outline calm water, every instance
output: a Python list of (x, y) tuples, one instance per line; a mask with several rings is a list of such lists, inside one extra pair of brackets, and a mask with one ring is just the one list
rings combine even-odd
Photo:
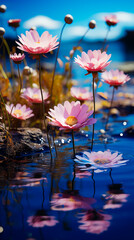
[[(107, 171), (96, 173), (90, 170), (81, 171), (78, 164), (76, 164), (72, 158), (72, 148), (71, 135), (67, 134), (62, 134), (60, 138), (55, 139), (58, 154), (56, 158), (55, 150), (53, 148), (53, 155), (54, 157), (52, 165), (50, 162), (50, 157), (49, 153), (42, 152), (34, 154), (31, 156), (23, 156), (17, 159), (9, 159), (9, 161), (0, 161), (0, 239), (5, 240), (62, 240), (75, 239), (88, 240), (101, 239), (105, 240), (110, 239), (120, 239), (124, 240), (129, 239), (133, 239), (134, 203), (134, 148), (133, 139), (122, 136), (123, 129), (133, 124), (133, 114), (123, 117), (119, 117), (115, 119), (110, 119), (112, 125), (108, 136), (104, 138), (100, 137), (99, 129), (104, 127), (101, 113), (96, 116), (98, 120), (95, 126), (95, 138), (94, 151), (104, 150), (109, 149), (114, 152), (117, 151), (123, 154), (123, 159), (130, 160), (123, 166), (111, 169), (107, 169)], [(75, 134), (76, 153), (80, 153), (84, 151), (90, 151), (91, 139), (91, 130), (89, 127), (89, 131), (81, 131)], [(113, 48), (113, 57), (114, 61), (125, 61), (125, 56), (122, 45), (115, 44)], [(84, 72), (77, 68), (74, 71), (75, 79), (85, 80)], [(66, 47), (65, 56), (68, 50)], [(117, 48), (119, 51), (117, 54)]]

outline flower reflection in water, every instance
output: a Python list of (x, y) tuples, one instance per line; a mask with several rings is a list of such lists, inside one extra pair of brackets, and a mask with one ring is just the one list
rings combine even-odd
[(51, 207), (52, 210), (63, 211), (69, 211), (80, 208), (85, 209), (91, 209), (91, 203), (92, 205), (95, 201), (94, 199), (90, 198), (83, 197), (78, 195), (68, 194), (67, 193), (61, 194), (55, 193), (53, 196), (51, 203), (52, 206)]
[(39, 210), (35, 216), (30, 216), (27, 221), (30, 226), (39, 228), (39, 227), (41, 228), (45, 226), (50, 226), (48, 227), (55, 226), (58, 222), (55, 218), (54, 216), (50, 216), (46, 214), (44, 210)]
[(95, 210), (89, 210), (80, 218), (82, 219), (78, 222), (83, 224), (79, 226), (79, 229), (84, 230), (88, 233), (99, 234), (107, 230), (110, 225), (109, 219), (110, 220), (112, 219), (111, 215), (103, 214), (99, 212), (98, 212)]
[(122, 207), (123, 203), (127, 202), (127, 197), (128, 199), (129, 194), (125, 194), (122, 189), (122, 185), (120, 184), (113, 184), (109, 186), (109, 192), (108, 190), (107, 194), (103, 194), (104, 199), (106, 200), (106, 204), (103, 207), (103, 209), (113, 209)]

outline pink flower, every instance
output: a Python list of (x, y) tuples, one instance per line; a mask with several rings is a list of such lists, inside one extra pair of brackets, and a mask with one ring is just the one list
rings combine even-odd
[(111, 14), (111, 15), (106, 16), (105, 19), (107, 25), (110, 26), (114, 26), (118, 23), (118, 19), (117, 19), (116, 15)]
[(93, 98), (93, 97), (92, 93), (87, 90), (87, 88), (82, 88), (78, 87), (80, 88), (76, 87), (72, 87), (71, 90), (71, 95), (79, 100), (84, 101), (88, 100), (92, 100)]
[(25, 55), (20, 53), (19, 54), (15, 53), (14, 54), (10, 54), (10, 58), (12, 59), (14, 63), (19, 64), (22, 62), (25, 57)]
[(53, 122), (49, 123), (56, 126), (59, 126), (61, 131), (62, 130), (65, 129), (76, 130), (85, 126), (94, 124), (97, 120), (93, 118), (88, 118), (92, 115), (93, 111), (88, 112), (88, 106), (84, 104), (81, 105), (79, 101), (75, 102), (70, 102), (66, 101), (65, 100), (64, 105), (58, 104), (58, 106), (55, 106), (54, 109), (50, 109), (49, 113), (51, 117), (47, 117)]
[(80, 223), (81, 223), (83, 224), (79, 226), (79, 229), (84, 230), (88, 233), (99, 234), (107, 230), (110, 225), (110, 222), (107, 220), (111, 220), (112, 217), (110, 215), (104, 214), (101, 213), (96, 211), (97, 210), (88, 210), (84, 215), (79, 222)]
[[(40, 90), (41, 89), (35, 88), (26, 88), (22, 94), (21, 97), (26, 99), (28, 101), (34, 103), (41, 103), (42, 101)], [(48, 99), (49, 95), (50, 94), (46, 91), (42, 90), (43, 94), (43, 99), (44, 101)]]
[(109, 84), (111, 86), (117, 87), (125, 83), (130, 80), (130, 77), (128, 75), (124, 74), (124, 72), (123, 71), (115, 70), (109, 70), (111, 71), (107, 71), (103, 73), (102, 72), (101, 78), (102, 76), (102, 81)]
[(94, 199), (90, 198), (82, 197), (78, 195), (73, 195), (72, 193), (72, 195), (65, 193), (61, 194), (55, 193), (53, 196), (51, 203), (51, 208), (52, 210), (63, 211), (71, 211), (79, 208), (86, 209), (91, 209), (91, 203), (92, 205), (95, 201)]
[(23, 34), (22, 33), (20, 38), (19, 36), (19, 41), (21, 42), (15, 42), (19, 45), (18, 48), (23, 51), (27, 52), (32, 55), (33, 55), (33, 58), (36, 55), (43, 54), (47, 53), (57, 48), (58, 43), (57, 40), (56, 36), (54, 37), (51, 36), (46, 30), (40, 37), (37, 31), (35, 30), (29, 30), (31, 31), (26, 31), (26, 36)]
[(11, 19), (8, 21), (8, 25), (12, 27), (16, 28), (20, 26), (21, 19)]
[(81, 58), (78, 54), (77, 57), (76, 59), (75, 57), (75, 62), (80, 65), (80, 67), (85, 69), (89, 72), (88, 73), (100, 72), (104, 70), (106, 66), (107, 67), (110, 63), (111, 61), (108, 62), (109, 58), (110, 60), (111, 54), (107, 55), (105, 51), (103, 52), (99, 51), (101, 50), (97, 50), (91, 51), (90, 49), (87, 53), (87, 54), (84, 52), (82, 52)]
[(41, 227), (48, 226), (50, 227), (56, 225), (56, 223), (58, 223), (57, 219), (56, 221), (54, 216), (49, 216), (45, 215), (41, 216), (43, 215), (40, 216), (36, 215), (38, 216), (34, 215), (36, 216), (30, 216), (27, 221), (28, 222), (30, 226), (35, 227)]
[(111, 150), (109, 150), (102, 152), (103, 151), (94, 152), (88, 153), (90, 152), (83, 152), (83, 156), (76, 155), (76, 157), (75, 161), (81, 164), (87, 165), (87, 164), (91, 165), (90, 169), (95, 169), (99, 168), (100, 169), (104, 169), (108, 168), (117, 167), (123, 165), (129, 160), (122, 160), (122, 154), (119, 154), (118, 156), (118, 152), (116, 152), (112, 154), (110, 151)]
[(18, 119), (25, 120), (33, 116), (34, 116), (33, 111), (29, 108), (26, 107), (26, 105), (17, 104), (15, 107), (12, 103), (9, 107), (9, 105), (6, 105), (6, 109), (8, 112), (10, 114), (14, 117)]

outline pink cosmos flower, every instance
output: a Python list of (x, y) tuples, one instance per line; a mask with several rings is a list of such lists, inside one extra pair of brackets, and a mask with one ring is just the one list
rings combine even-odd
[(125, 83), (130, 80), (130, 77), (128, 75), (124, 74), (124, 72), (123, 71), (115, 70), (109, 70), (111, 71), (106, 71), (101, 75), (102, 79), (101, 80), (106, 83), (107, 83), (111, 86), (117, 87)]
[(50, 227), (56, 225), (57, 222), (58, 224), (58, 221), (54, 219), (56, 218), (53, 216), (49, 216), (45, 215), (41, 216), (36, 216), (36, 215), (34, 216), (30, 216), (27, 221), (28, 222), (30, 226), (35, 227), (41, 227), (48, 226)]
[(117, 19), (116, 15), (110, 14), (112, 15), (109, 15), (105, 17), (105, 21), (108, 26), (114, 26), (118, 23), (118, 19)]
[(87, 164), (91, 165), (90, 168), (91, 169), (104, 169), (108, 168), (117, 167), (125, 164), (128, 160), (122, 160), (122, 154), (119, 154), (118, 156), (118, 152), (116, 152), (112, 154), (110, 151), (111, 150), (109, 150), (102, 152), (103, 151), (94, 152), (88, 153), (90, 152), (83, 152), (83, 156), (76, 155), (76, 157), (75, 161), (81, 164), (87, 165)]
[(19, 54), (15, 53), (14, 54), (10, 54), (10, 58), (12, 59), (14, 63), (19, 64), (22, 62), (25, 57), (25, 55), (20, 53)]
[(99, 234), (107, 230), (110, 225), (110, 222), (107, 220), (111, 220), (112, 217), (110, 215), (104, 214), (101, 213), (96, 211), (97, 210), (88, 210), (84, 215), (79, 222), (80, 223), (81, 223), (83, 224), (79, 226), (79, 229), (84, 230), (88, 233)]
[(61, 131), (62, 130), (65, 129), (76, 130), (85, 126), (94, 124), (97, 120), (93, 118), (88, 118), (92, 115), (93, 111), (88, 112), (88, 106), (84, 104), (81, 105), (79, 101), (75, 102), (70, 102), (66, 101), (65, 100), (64, 105), (58, 104), (58, 106), (55, 106), (54, 109), (50, 109), (49, 113), (51, 117), (48, 116), (48, 117), (52, 122), (49, 123), (56, 126), (59, 126)]
[(25, 120), (33, 116), (34, 116), (33, 111), (28, 107), (27, 109), (26, 105), (17, 104), (15, 107), (12, 103), (9, 107), (9, 105), (6, 105), (6, 109), (9, 114), (12, 114), (10, 115), (18, 119)]
[(84, 101), (88, 100), (92, 100), (93, 98), (93, 94), (86, 89), (88, 88), (73, 87), (71, 89), (71, 95), (79, 100)]
[(49, 31), (45, 31), (40, 37), (37, 31), (35, 30), (29, 30), (31, 31), (26, 31), (26, 36), (23, 34), (22, 33), (20, 38), (19, 36), (19, 41), (21, 42), (15, 42), (19, 45), (18, 48), (23, 51), (27, 52), (32, 55), (33, 55), (33, 57), (40, 54), (44, 54), (49, 52), (57, 48), (59, 43), (57, 42), (57, 38), (56, 36), (54, 37), (47, 32)]
[(82, 51), (81, 58), (78, 54), (76, 59), (75, 57), (75, 63), (76, 63), (82, 68), (86, 69), (89, 72), (87, 73), (101, 72), (109, 65), (111, 61), (108, 62), (109, 58), (110, 60), (111, 54), (107, 55), (105, 51), (103, 52), (99, 51), (101, 50), (97, 50), (91, 51), (90, 49), (87, 53), (87, 55), (84, 51), (83, 53)]
[[(21, 96), (21, 97), (26, 99), (28, 101), (34, 103), (42, 103), (42, 100), (40, 90), (39, 88), (32, 88), (28, 87), (30, 88), (26, 88), (23, 92)], [(43, 94), (43, 99), (44, 101), (48, 99), (49, 95), (50, 94), (46, 91), (42, 90)]]

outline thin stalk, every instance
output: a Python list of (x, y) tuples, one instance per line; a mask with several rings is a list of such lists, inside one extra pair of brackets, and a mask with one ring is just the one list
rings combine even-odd
[(75, 167), (75, 161), (73, 167), (74, 172), (73, 173), (72, 186), (72, 191), (74, 191), (74, 187), (76, 174)]
[(115, 87), (113, 87), (112, 96), (110, 105), (107, 118), (105, 128), (106, 131), (108, 129), (108, 125), (110, 113), (112, 106), (114, 97), (114, 93)]
[(112, 168), (110, 168), (109, 175), (111, 179), (112, 183), (113, 186), (114, 182), (112, 177), (112, 173), (111, 175), (112, 171)]
[(94, 171), (93, 169), (92, 174), (93, 186), (93, 191), (94, 189), (93, 194), (93, 199), (95, 195), (95, 184), (94, 175)]
[(110, 31), (110, 26), (108, 26), (108, 29), (103, 43), (102, 49), (101, 49), (103, 53), (105, 45), (107, 41), (108, 35)]
[(78, 42), (77, 46), (75, 47), (78, 47), (81, 43), (85, 36), (89, 30), (89, 27), (84, 34)]
[(73, 149), (73, 158), (75, 158), (75, 150), (74, 137), (74, 131), (72, 129), (72, 137)]
[(66, 25), (66, 23), (64, 23), (64, 24), (61, 31), (60, 35), (59, 46), (57, 50), (55, 62), (53, 73), (52, 80), (51, 90), (50, 95), (50, 103), (52, 99), (53, 89), (54, 81), (56, 68), (58, 55), (59, 53), (61, 42), (62, 34), (64, 29)]
[(18, 74), (19, 78), (20, 86), (19, 94), (21, 94), (21, 90), (23, 86), (21, 77), (19, 68), (19, 64), (17, 64), (18, 70)]
[[(93, 118), (95, 118), (95, 92), (94, 85), (95, 81), (95, 77), (93, 74), (93, 81), (92, 85), (93, 99), (93, 111), (94, 109), (93, 114)], [(94, 125), (93, 123), (93, 128), (92, 137), (91, 150), (91, 152), (93, 148), (94, 136)]]
[(3, 38), (3, 42), (5, 46), (9, 56), (9, 59), (11, 71), (12, 77), (14, 75), (13, 72), (13, 67), (12, 62), (10, 58), (10, 51), (7, 41), (6, 42), (5, 38)]
[(47, 135), (47, 138), (49, 146), (51, 158), (51, 164), (52, 162), (52, 154), (50, 141), (48, 133), (47, 125), (45, 119), (46, 121), (45, 114), (45, 107), (43, 99), (42, 85), (41, 80), (41, 69), (40, 56), (39, 57), (39, 82), (40, 90), (42, 101), (42, 107), (43, 115), (44, 123)]
[(8, 113), (6, 110), (6, 108), (4, 100), (2, 96), (1, 92), (0, 90), (0, 94), (1, 100), (4, 106), (7, 118), (9, 129), (10, 131), (10, 121)]

